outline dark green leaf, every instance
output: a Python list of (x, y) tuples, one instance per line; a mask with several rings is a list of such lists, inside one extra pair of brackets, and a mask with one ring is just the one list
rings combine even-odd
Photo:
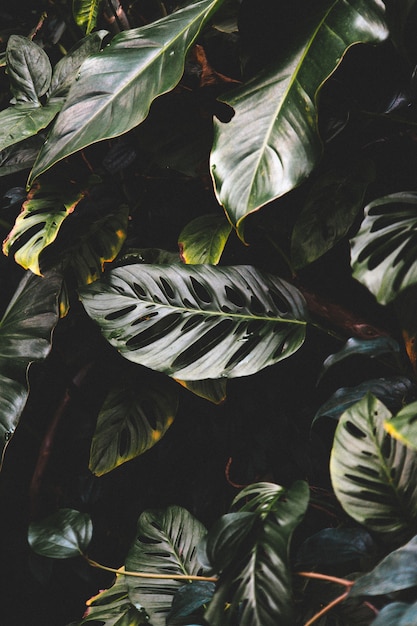
[(28, 536), (28, 540), (32, 549), (38, 554), (52, 558), (60, 559), (83, 555), (91, 540), (92, 534), (92, 523), (88, 514), (67, 508), (59, 510), (55, 513), (39, 522), (32, 522), (29, 527)]
[(96, 25), (101, 0), (73, 0), (73, 13), (74, 19), (78, 26), (88, 35), (93, 30)]
[(214, 214), (198, 217), (191, 221), (181, 232), (178, 242), (182, 259), (185, 263), (192, 264), (218, 264), (231, 231), (231, 226), (224, 216), (219, 216)]
[(216, 404), (221, 404), (226, 398), (226, 391), (227, 379), (211, 379), (195, 381), (183, 381), (176, 379), (183, 387), (198, 396), (208, 400)]
[(256, 514), (249, 512), (236, 512), (223, 515), (216, 521), (199, 547), (200, 560), (204, 563), (209, 563), (213, 570), (217, 572), (221, 572), (231, 565), (235, 559), (239, 556), (246, 543), (248, 537), (251, 533), (257, 520)]
[(183, 618), (190, 616), (205, 604), (209, 603), (215, 591), (215, 584), (207, 581), (193, 581), (192, 585), (186, 584), (179, 588), (174, 597), (171, 610), (167, 617), (167, 626), (173, 626), (176, 624), (190, 624), (188, 619), (186, 623)]
[(395, 299), (397, 295), (417, 282), (417, 265), (415, 252), (417, 244), (417, 192), (401, 192), (382, 197), (370, 203), (365, 210), (365, 218), (358, 233), (352, 240), (352, 255), (351, 262), (353, 270), (353, 276), (367, 287), (375, 296), (381, 304), (386, 304)]
[[(145, 572), (157, 574), (186, 575), (197, 575), (200, 569), (200, 565), (196, 557), (196, 547), (206, 532), (205, 528), (186, 510), (177, 506), (172, 506), (163, 511), (146, 511), (139, 517), (136, 539), (126, 559), (126, 570), (131, 571)], [(128, 581), (129, 595), (130, 600), (135, 606), (140, 605), (144, 607), (149, 616), (152, 626), (165, 626), (165, 620), (171, 608), (172, 601), (176, 593), (185, 582), (169, 579), (142, 579), (129, 577)]]
[(46, 94), (50, 84), (52, 73), (52, 68), (48, 57), (42, 48), (27, 38), (19, 35), (10, 35), (8, 42), (6, 52), (7, 73), (10, 81), (10, 85), (14, 98), (14, 103), (21, 104), (26, 104), (30, 103), (36, 106), (40, 106), (39, 98)]
[(400, 348), (398, 342), (387, 336), (381, 336), (371, 339), (361, 339), (354, 337), (349, 338), (342, 349), (326, 358), (323, 365), (320, 377), (331, 367), (349, 357), (356, 355), (363, 355), (372, 358), (385, 354), (395, 352), (399, 352)]
[(403, 602), (393, 602), (382, 609), (375, 620), (372, 622), (372, 626), (396, 626), (414, 626), (417, 622), (417, 602), (411, 605)]
[(4, 149), (0, 151), (0, 177), (9, 175), (32, 167), (37, 157), (39, 151), (45, 139), (41, 134), (37, 134)]
[(397, 439), (405, 445), (417, 450), (417, 402), (413, 402), (402, 409), (392, 418), (387, 420), (384, 425), (387, 432), (393, 437)]
[(316, 100), (321, 86), (336, 68), (349, 46), (359, 42), (376, 42), (384, 40), (388, 33), (384, 19), (384, 8), (380, 0), (324, 0), (316, 2), (304, 24), (308, 24), (308, 28), (299, 28), (292, 38), (292, 48), (286, 51), (279, 60), (248, 83), (230, 93), (222, 100), (234, 109), (235, 115), (229, 123), (215, 121), (215, 137), (211, 161), (211, 169), (219, 202), (225, 207), (231, 221), (242, 237), (242, 223), (246, 216), (300, 184), (311, 172), (321, 155), (322, 147), (318, 134)]
[(47, 127), (62, 107), (62, 101), (56, 100), (41, 107), (28, 103), (18, 104), (7, 108), (0, 112), (0, 150), (3, 151), (8, 147), (17, 144), (30, 137), (37, 134), (41, 130)]
[(417, 516), (417, 454), (388, 435), (384, 428), (384, 423), (391, 415), (387, 408), (374, 396), (368, 394), (363, 399), (352, 406), (342, 415), (336, 429), (330, 464), (331, 478), (335, 493), (347, 513), (370, 530), (387, 533), (397, 534), (409, 531), (415, 524)]
[(375, 545), (369, 533), (362, 529), (356, 528), (326, 528), (307, 538), (303, 543), (297, 553), (296, 558), (296, 567), (303, 570), (343, 563), (369, 556), (375, 551)]
[(89, 57), (82, 65), (76, 80), (71, 88), (64, 106), (54, 126), (47, 143), (41, 152), (32, 172), (32, 180), (60, 160), (95, 142), (121, 135), (141, 123), (148, 113), (152, 101), (158, 96), (171, 90), (179, 81), (183, 72), (185, 55), (204, 24), (215, 10), (220, 6), (222, 0), (200, 0), (163, 19), (140, 28), (121, 32), (100, 54)]
[(291, 355), (301, 346), (304, 340), (307, 314), (303, 297), (294, 287), (278, 278), (261, 273), (251, 266), (237, 266), (231, 267), (179, 265), (139, 265), (116, 268), (108, 272), (103, 281), (97, 282), (81, 292), (81, 299), (88, 313), (100, 326), (105, 337), (125, 358), (183, 380), (197, 380), (248, 375)]

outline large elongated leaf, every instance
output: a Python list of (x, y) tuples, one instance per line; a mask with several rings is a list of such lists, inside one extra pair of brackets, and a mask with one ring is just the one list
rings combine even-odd
[(81, 299), (89, 315), (99, 324), (106, 339), (128, 359), (183, 380), (201, 380), (209, 378), (232, 377), (248, 375), (291, 355), (301, 346), (304, 340), (307, 314), (304, 300), (299, 291), (281, 279), (261, 273), (251, 266), (226, 267), (191, 265), (143, 265), (139, 264), (116, 268), (108, 272), (104, 280), (96, 283), (81, 291)]
[(365, 216), (358, 234), (352, 239), (351, 260), (354, 277), (365, 285), (375, 296), (381, 304), (386, 304), (393, 300), (396, 296), (407, 288), (417, 283), (417, 256), (416, 252), (417, 242), (417, 192), (401, 192), (379, 198), (368, 205), (365, 210)]
[(55, 124), (48, 142), (42, 150), (32, 172), (32, 180), (61, 159), (95, 142), (120, 135), (138, 125), (147, 115), (152, 101), (158, 96), (172, 89), (179, 81), (183, 72), (185, 54), (210, 16), (221, 4), (223, 0), (200, 0), (150, 25), (122, 32), (98, 55), (93, 55), (82, 64), (79, 74), (70, 91), (64, 107)]
[(351, 407), (342, 415), (336, 430), (330, 465), (332, 483), (337, 497), (348, 514), (369, 529), (375, 531), (397, 533), (407, 532), (415, 523), (417, 516), (417, 454), (390, 436), (384, 428), (384, 423), (391, 415), (387, 408), (374, 396), (368, 394), (363, 399)]
[(87, 34), (91, 32), (96, 25), (101, 0), (73, 0), (73, 13), (74, 19), (78, 26)]
[(294, 35), (292, 49), (282, 51), (282, 57), (250, 82), (230, 93), (222, 100), (234, 108), (235, 114), (229, 123), (215, 122), (215, 137), (211, 161), (211, 170), (218, 200), (225, 208), (231, 220), (242, 237), (242, 222), (247, 215), (299, 185), (316, 165), (322, 149), (317, 127), (317, 94), (323, 83), (335, 69), (350, 46), (359, 42), (376, 42), (384, 40), (388, 33), (384, 18), (384, 6), (380, 0), (323, 0), (310, 4), (308, 20), (304, 14), (296, 25), (305, 24)]
[(58, 274), (51, 274), (46, 278), (40, 278), (28, 272), (22, 280), (0, 323), (0, 454), (3, 454), (4, 449), (13, 434), (26, 401), (28, 393), (26, 377), (28, 368), (32, 362), (42, 360), (48, 355), (51, 345), (51, 334), (58, 320), (58, 306), (57, 302), (62, 280)]
[[(196, 557), (196, 546), (206, 533), (204, 526), (183, 508), (176, 506), (170, 506), (165, 511), (157, 512), (146, 511), (139, 517), (136, 539), (126, 559), (126, 570), (131, 571), (146, 572), (156, 574), (187, 575), (198, 575), (201, 567)], [(148, 579), (128, 578), (129, 597), (133, 604), (143, 606), (148, 614), (153, 626), (165, 626), (165, 619), (170, 610), (174, 594), (185, 582), (169, 579), (162, 579), (156, 580)]]

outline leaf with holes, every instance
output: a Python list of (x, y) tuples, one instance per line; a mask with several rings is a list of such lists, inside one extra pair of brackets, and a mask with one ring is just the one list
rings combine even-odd
[(154, 374), (139, 380), (129, 378), (111, 389), (106, 398), (99, 414), (91, 447), (89, 468), (93, 473), (100, 476), (112, 470), (125, 462), (142, 454), (156, 444), (163, 436), (174, 420), (178, 404), (178, 397), (177, 388), (171, 379)]
[(141, 123), (148, 114), (151, 103), (156, 97), (173, 89), (183, 74), (186, 53), (211, 15), (221, 4), (223, 0), (199, 0), (158, 21), (142, 27), (121, 32), (99, 54), (90, 56), (82, 65), (79, 73), (71, 88), (63, 108), (55, 123), (48, 140), (41, 151), (31, 175), (32, 180), (64, 158), (98, 141), (115, 137), (125, 133)]
[(401, 192), (379, 198), (368, 205), (365, 210), (365, 217), (358, 233), (351, 241), (351, 263), (353, 270), (353, 276), (368, 288), (381, 304), (388, 304), (407, 288), (417, 283), (417, 257), (416, 253), (417, 239), (417, 192)]
[(377, 398), (368, 393), (363, 399), (348, 409), (342, 416), (336, 429), (330, 464), (331, 478), (336, 495), (346, 512), (354, 519), (369, 529), (377, 532), (397, 534), (409, 531), (415, 524), (417, 517), (417, 453), (391, 437), (384, 428), (384, 424), (391, 416), (390, 412)]
[(73, 0), (73, 16), (76, 23), (87, 35), (93, 30), (96, 25), (101, 0)]
[(81, 299), (88, 314), (99, 324), (106, 339), (127, 359), (183, 380), (203, 380), (209, 378), (232, 377), (252, 374), (289, 356), (299, 349), (304, 340), (307, 314), (304, 299), (296, 288), (276, 277), (261, 273), (251, 266), (235, 266), (231, 267), (180, 265), (131, 265), (111, 269), (101, 281), (93, 284), (80, 292)]
[(186, 263), (191, 264), (218, 264), (231, 231), (231, 226), (223, 216), (213, 214), (197, 217), (184, 227), (180, 235), (178, 242), (182, 260)]
[(378, 0), (325, 0), (312, 3), (307, 15), (298, 21), (291, 48), (284, 51), (281, 58), (246, 84), (229, 93), (222, 100), (235, 110), (234, 117), (226, 123), (215, 120), (215, 135), (211, 159), (211, 170), (215, 185), (218, 201), (223, 205), (241, 237), (243, 237), (243, 221), (246, 216), (299, 185), (311, 172), (321, 156), (322, 146), (318, 133), (316, 100), (320, 88), (337, 67), (349, 47), (358, 42), (381, 42), (388, 36), (384, 13), (384, 5)]
[[(125, 565), (127, 570), (147, 573), (171, 575), (199, 575), (201, 567), (196, 556), (196, 547), (206, 532), (205, 527), (186, 510), (177, 506), (171, 506), (163, 511), (145, 511), (138, 520), (137, 533), (135, 541), (128, 554)], [(165, 620), (171, 608), (173, 598), (185, 581), (166, 579), (142, 579), (129, 577), (128, 581), (129, 597), (132, 604), (143, 606), (148, 614), (153, 626), (165, 626)]]
[(415, 401), (402, 408), (392, 419), (388, 419), (384, 424), (386, 431), (393, 437), (405, 445), (414, 449), (417, 450), (417, 401)]
[(27, 375), (28, 368), (32, 362), (43, 360), (50, 353), (52, 332), (58, 320), (58, 298), (62, 281), (60, 276), (56, 273), (49, 274), (47, 278), (39, 278), (28, 271), (18, 287), (0, 322), (0, 455), (4, 455), (4, 450), (14, 432), (28, 396)]
[(36, 553), (45, 556), (58, 559), (69, 558), (82, 555), (85, 551), (90, 543), (92, 536), (92, 523), (89, 515), (72, 509), (65, 508), (59, 510), (52, 515), (38, 522), (32, 522), (29, 527), (28, 534), (28, 540), (31, 547)]

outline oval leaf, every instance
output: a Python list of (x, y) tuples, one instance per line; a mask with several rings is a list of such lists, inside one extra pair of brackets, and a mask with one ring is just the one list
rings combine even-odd
[(81, 298), (87, 312), (100, 326), (105, 337), (127, 359), (183, 380), (197, 380), (248, 375), (291, 355), (302, 345), (305, 336), (306, 316), (305, 302), (298, 290), (282, 280), (259, 272), (251, 266), (217, 267), (213, 266), (155, 265), (138, 265), (114, 268), (102, 280), (81, 291)]
[(211, 170), (218, 200), (225, 208), (231, 221), (242, 238), (242, 223), (245, 217), (267, 203), (289, 191), (302, 182), (315, 166), (321, 154), (322, 147), (318, 133), (316, 99), (320, 87), (335, 69), (350, 46), (359, 42), (380, 42), (389, 35), (384, 19), (384, 5), (378, 0), (328, 0), (313, 4), (311, 19), (305, 21), (309, 28), (298, 29), (302, 36), (294, 33), (292, 50), (285, 50), (282, 59), (248, 83), (230, 93), (222, 100), (234, 109), (235, 115), (228, 124), (215, 120), (215, 136), (211, 160)]
[(342, 415), (336, 429), (330, 464), (331, 478), (336, 495), (347, 513), (358, 522), (372, 531), (396, 533), (407, 532), (415, 523), (417, 516), (417, 454), (388, 435), (384, 428), (384, 423), (390, 416), (388, 409), (374, 396), (368, 394), (363, 399), (351, 407)]
[(192, 220), (181, 232), (178, 243), (182, 260), (188, 264), (210, 264), (214, 265), (218, 264), (231, 231), (231, 225), (227, 222), (223, 216), (213, 215), (205, 215)]
[(171, 90), (179, 81), (183, 72), (186, 53), (204, 24), (223, 0), (200, 0), (152, 24), (119, 33), (100, 54), (91, 56), (83, 64), (48, 140), (42, 150), (30, 176), (32, 180), (58, 161), (95, 142), (121, 135), (141, 123), (147, 115), (152, 101), (158, 96)]
[(88, 514), (71, 509), (61, 509), (47, 518), (39, 522), (34, 522), (30, 524), (28, 534), (28, 540), (31, 547), (37, 554), (57, 559), (68, 558), (82, 555), (87, 548), (91, 540), (92, 534), (92, 523)]
[(52, 68), (48, 57), (44, 50), (28, 38), (18, 35), (11, 35), (9, 38), (6, 51), (6, 57), (7, 71), (15, 103), (31, 103), (40, 107), (39, 98), (47, 92), (50, 84), (52, 73)]

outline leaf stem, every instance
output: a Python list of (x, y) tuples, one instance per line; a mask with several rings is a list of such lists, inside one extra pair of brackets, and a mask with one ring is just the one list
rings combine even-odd
[(348, 588), (353, 587), (354, 581), (349, 580), (315, 572), (297, 572), (298, 575), (304, 577), (313, 579), (317, 579), (342, 585)]
[(200, 581), (217, 582), (217, 577), (202, 576), (194, 575), (186, 575), (156, 574), (140, 572), (124, 571), (118, 569), (105, 566), (91, 559), (86, 555), (84, 555), (85, 560), (93, 567), (119, 575), (141, 578), (154, 579), (176, 580), (193, 581)]
[(324, 607), (309, 620), (305, 624), (304, 626), (310, 626), (328, 612), (333, 608), (345, 600), (348, 595), (349, 591), (346, 591)]

